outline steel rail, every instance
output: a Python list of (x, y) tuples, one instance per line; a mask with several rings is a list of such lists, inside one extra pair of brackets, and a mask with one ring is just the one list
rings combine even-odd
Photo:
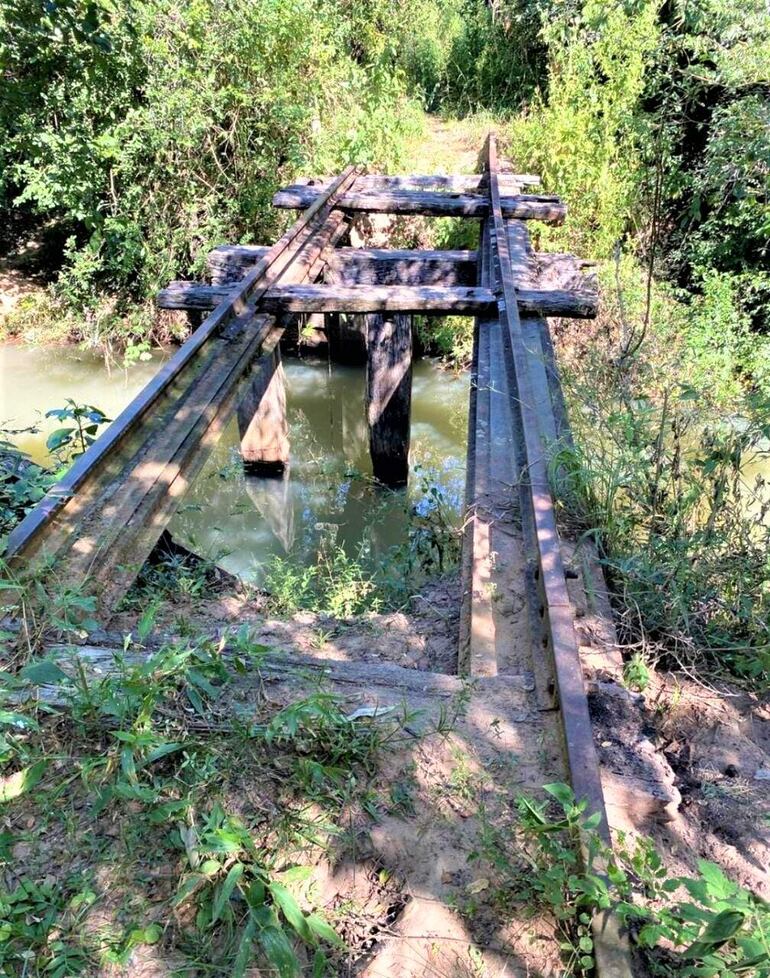
[(295, 241), (318, 217), (331, 211), (337, 198), (349, 188), (361, 172), (361, 167), (349, 166), (337, 177), (246, 275), (235, 291), (220, 303), (146, 386), (135, 397), (108, 428), (72, 466), (64, 477), (49, 490), (43, 498), (9, 535), (4, 555), (6, 559), (18, 556), (47, 525), (104, 462), (116, 447), (139, 423), (201, 351), (212, 337), (219, 335), (225, 326), (233, 320), (249, 316), (255, 304), (272, 283), (268, 278), (271, 268)]
[(514, 408), (520, 416), (526, 469), (526, 482), (531, 501), (535, 527), (539, 579), (544, 593), (544, 610), (549, 630), (570, 770), (576, 795), (587, 800), (592, 810), (601, 813), (600, 831), (606, 840), (610, 838), (580, 661), (571, 608), (561, 554), (555, 512), (539, 418), (529, 373), (527, 352), (524, 342), (519, 314), (506, 226), (501, 212), (496, 144), (494, 137), (490, 137), (488, 147), (489, 188), (490, 204), (493, 221), (492, 237), (497, 260), (496, 292), (508, 363), (514, 383)]
[[(490, 133), (486, 147), (492, 238), (499, 315), (503, 330), (505, 360), (511, 386), (512, 408), (518, 415), (523, 436), (524, 484), (531, 506), (537, 557), (536, 576), (542, 599), (540, 611), (545, 627), (551, 654), (569, 778), (576, 798), (587, 803), (588, 812), (599, 814), (598, 834), (608, 846), (612, 844), (576, 634), (563, 564), (540, 418), (536, 402), (518, 308), (509, 239), (501, 208), (496, 138)], [(597, 971), (600, 978), (632, 978), (633, 971), (629, 946), (616, 914), (602, 910), (595, 915), (592, 924)], [(585, 856), (587, 842), (581, 832), (581, 850)]]

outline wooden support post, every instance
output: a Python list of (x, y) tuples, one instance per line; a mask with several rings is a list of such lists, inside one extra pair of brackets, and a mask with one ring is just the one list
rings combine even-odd
[(186, 313), (189, 330), (191, 334), (200, 327), (205, 317), (204, 311), (199, 309), (188, 309)]
[(379, 314), (365, 315), (368, 348), (366, 400), (370, 447), (374, 477), (388, 486), (404, 486), (408, 479), (408, 457), (410, 437), (410, 419), (412, 376), (412, 317), (401, 313), (386, 317)]
[(270, 355), (256, 360), (251, 368), (251, 375), (246, 382), (244, 395), (238, 407), (238, 420), (241, 443), (241, 454), (246, 471), (251, 475), (282, 475), (289, 458), (289, 445), (284, 374), (280, 354), (280, 348), (276, 347)]
[(330, 360), (334, 362), (347, 365), (363, 365), (367, 359), (367, 345), (366, 316), (333, 312), (325, 314), (325, 326)]

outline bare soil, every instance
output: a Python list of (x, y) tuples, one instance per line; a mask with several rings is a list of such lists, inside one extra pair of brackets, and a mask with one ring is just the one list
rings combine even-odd
[(708, 687), (692, 679), (672, 673), (655, 675), (643, 694), (632, 694), (619, 684), (618, 678), (605, 671), (592, 684), (589, 700), (602, 764), (610, 819), (615, 830), (651, 837), (671, 874), (695, 875), (699, 859), (719, 864), (729, 878), (766, 899), (770, 898), (770, 696), (762, 697), (724, 682)]
[[(163, 605), (156, 620), (156, 628), (164, 633), (212, 635), (246, 624), (250, 627), (254, 639), (278, 651), (309, 654), (331, 660), (351, 660), (364, 663), (391, 663), (405, 668), (452, 674), (457, 671), (457, 652), (460, 593), (459, 576), (454, 575), (429, 583), (412, 598), (410, 607), (402, 611), (372, 612), (352, 618), (341, 619), (317, 612), (301, 611), (290, 617), (279, 617), (271, 611), (269, 597), (228, 578), (211, 584), (207, 594), (194, 598), (179, 598)], [(123, 633), (136, 630), (137, 612), (126, 612), (113, 618), (112, 627)]]

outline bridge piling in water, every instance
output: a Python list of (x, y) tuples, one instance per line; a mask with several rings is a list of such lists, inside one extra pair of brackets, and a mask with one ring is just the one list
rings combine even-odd
[(383, 484), (393, 487), (406, 485), (408, 479), (412, 377), (412, 317), (406, 314), (384, 315), (375, 313), (365, 315), (367, 334), (367, 351), (366, 415), (369, 433), (369, 443), (374, 477)]
[(245, 470), (249, 475), (281, 476), (289, 460), (290, 447), (286, 411), (286, 396), (284, 372), (280, 352), (280, 346), (276, 346), (272, 353), (255, 361), (246, 380), (244, 393), (237, 410), (240, 441), (240, 451)]

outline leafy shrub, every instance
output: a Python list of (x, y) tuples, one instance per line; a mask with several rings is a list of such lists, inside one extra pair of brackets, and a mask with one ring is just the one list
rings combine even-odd
[(549, 44), (548, 94), (535, 99), (522, 116), (514, 120), (510, 132), (514, 160), (528, 171), (542, 174), (545, 188), (559, 192), (568, 205), (568, 219), (564, 230), (542, 230), (541, 236), (546, 245), (567, 244), (579, 253), (608, 258), (618, 240), (640, 223), (639, 189), (642, 160), (640, 144), (644, 131), (639, 120), (639, 104), (658, 38), (657, 0), (642, 3), (609, 5), (589, 2), (572, 18), (556, 18), (544, 32)]
[(542, 24), (548, 21), (553, 4), (548, 0), (539, 0), (535, 3), (512, 0), (491, 4), (477, 0), (465, 0), (460, 11), (461, 28), (457, 30), (451, 50), (446, 60), (441, 88), (442, 105), (464, 114), (484, 109), (507, 111), (519, 108), (538, 86), (545, 82), (546, 67), (545, 44), (541, 32)]
[(692, 664), (699, 661), (763, 683), (770, 679), (767, 619), (769, 609), (770, 493), (763, 477), (748, 478), (749, 467), (767, 457), (770, 407), (763, 392), (744, 394), (724, 356), (751, 339), (745, 324), (736, 315), (724, 282), (713, 283), (709, 307), (679, 304), (663, 291), (655, 289), (646, 314), (643, 279), (629, 267), (623, 278), (622, 302), (608, 290), (602, 322), (590, 338), (579, 334), (573, 349), (565, 336), (561, 342), (564, 379), (575, 444), (562, 446), (554, 459), (553, 469), (566, 520), (598, 541), (617, 599), (623, 641), (649, 656)]
[[(30, 0), (0, 3), (0, 58), (6, 79), (0, 126), (3, 161), (0, 195), (6, 206), (25, 204), (72, 227), (56, 292), (70, 307), (95, 313), (117, 296), (116, 318), (175, 276), (200, 272), (206, 251), (221, 240), (270, 240), (285, 219), (269, 207), (273, 191), (300, 170), (334, 170), (351, 160), (380, 164), (397, 158), (400, 138), (417, 124), (405, 98), (403, 79), (384, 58), (357, 61), (346, 48), (350, 39), (331, 15), (334, 7), (320, 0), (275, 0), (254, 4), (152, 0), (118, 7), (107, 0), (74, 0), (44, 7)], [(115, 321), (105, 321), (104, 332), (115, 329)]]

